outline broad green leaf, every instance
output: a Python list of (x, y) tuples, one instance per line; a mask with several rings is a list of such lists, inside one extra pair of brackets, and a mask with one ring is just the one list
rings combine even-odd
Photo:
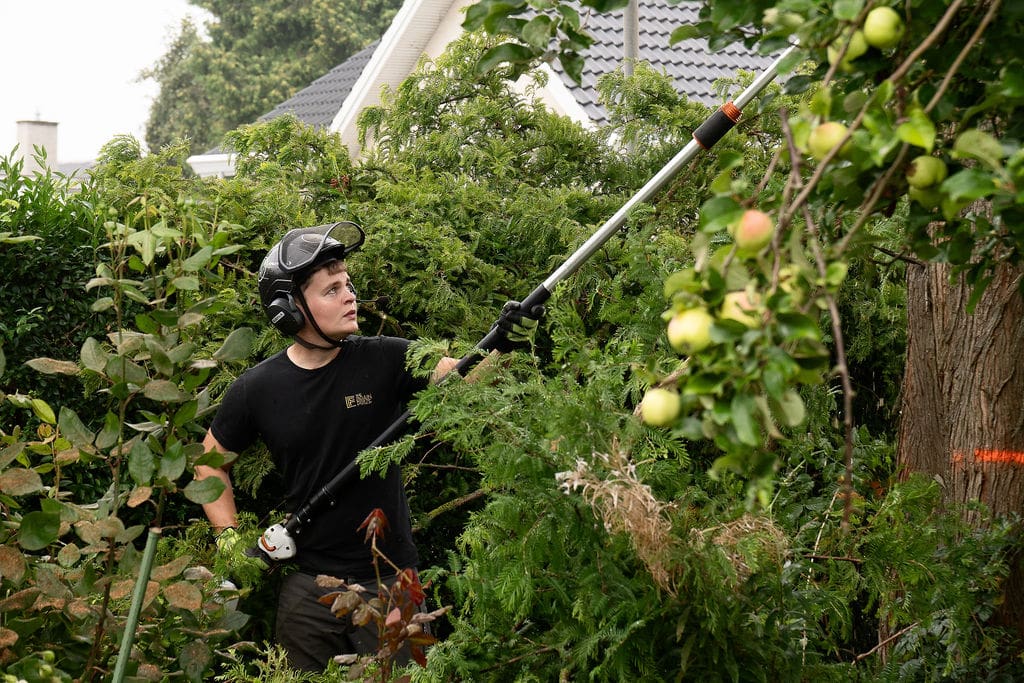
[(183, 491), (186, 497), (191, 501), (200, 505), (213, 502), (219, 498), (225, 487), (224, 483), (217, 477), (210, 476), (200, 480), (194, 480), (184, 487)]
[(477, 71), (482, 74), (490, 71), (504, 63), (518, 64), (530, 61), (534, 56), (533, 51), (526, 46), (513, 43), (503, 43), (487, 50), (480, 59), (477, 65)]
[(168, 227), (164, 221), (159, 221), (150, 228), (149, 230), (154, 236), (165, 239), (176, 240), (183, 237), (183, 233), (177, 229)]
[(165, 478), (171, 482), (176, 481), (182, 474), (185, 471), (187, 458), (183, 448), (179, 447), (175, 448), (169, 448), (167, 452), (160, 459), (157, 476)]
[(785, 336), (792, 339), (805, 339), (818, 340), (821, 336), (820, 329), (815, 318), (804, 314), (793, 312), (782, 312), (777, 315), (777, 319)]
[(0, 243), (11, 244), (16, 244), (39, 240), (43, 239), (42, 237), (35, 235), (21, 235), (12, 237), (10, 232), (0, 233)]
[(6, 467), (25, 450), (25, 443), (17, 441), (0, 449), (0, 470)]
[(560, 55), (559, 60), (567, 75), (571, 77), (576, 84), (581, 83), (584, 60), (579, 54), (573, 51), (566, 51)]
[(568, 25), (571, 29), (579, 30), (581, 24), (579, 12), (571, 6), (560, 2), (557, 6), (557, 11), (562, 15), (564, 23)]
[(245, 359), (249, 354), (255, 334), (251, 328), (245, 327), (235, 329), (231, 332), (222, 345), (213, 355), (214, 359), (223, 362), (229, 362)]
[(141, 332), (152, 335), (159, 333), (159, 325), (152, 315), (141, 313), (135, 316), (135, 322), (136, 326)]
[(188, 291), (198, 291), (200, 288), (200, 283), (198, 278), (190, 276), (181, 276), (175, 278), (171, 281), (172, 285), (179, 290)]
[(51, 425), (56, 424), (56, 416), (52, 408), (44, 400), (36, 398), (31, 399), (31, 406), (34, 414), (42, 421)]
[(740, 441), (744, 444), (750, 446), (757, 446), (760, 442), (760, 435), (755, 418), (756, 404), (752, 397), (738, 394), (733, 397), (731, 404), (731, 417), (733, 426)]
[(188, 272), (196, 272), (208, 264), (213, 256), (213, 247), (208, 245), (204, 247), (183, 261), (182, 268)]
[(135, 482), (140, 485), (148, 485), (151, 481), (156, 468), (154, 455), (143, 439), (139, 438), (134, 441), (130, 450), (128, 457), (128, 466), (129, 472)]
[(725, 229), (741, 217), (745, 208), (731, 196), (722, 196), (713, 198), (705, 202), (700, 209), (699, 221), (700, 231), (708, 233), (714, 233)]
[(174, 373), (175, 367), (168, 355), (159, 343), (152, 339), (148, 339), (146, 345), (150, 355), (150, 359), (155, 369), (162, 375), (166, 377), (171, 377)]
[(102, 312), (108, 310), (114, 306), (114, 299), (110, 297), (102, 297), (98, 299), (91, 305), (90, 310), (94, 312)]
[(96, 447), (102, 450), (112, 447), (118, 440), (120, 433), (120, 422), (116, 414), (109, 411), (105, 416), (104, 425), (96, 438)]
[(840, 261), (838, 262), (829, 262), (826, 268), (825, 283), (829, 288), (836, 288), (845, 280), (848, 272), (848, 264)]
[(150, 230), (140, 230), (129, 235), (126, 239), (127, 243), (135, 248), (138, 252), (144, 264), (148, 266), (154, 261), (157, 244), (157, 236)]
[(969, 202), (991, 195), (997, 188), (991, 175), (976, 168), (961, 170), (944, 181), (941, 186), (942, 191), (949, 195), (952, 200), (957, 201), (964, 200)]
[(934, 124), (923, 110), (916, 108), (909, 112), (909, 119), (897, 127), (897, 136), (904, 142), (924, 149), (930, 154), (934, 146), (936, 131)]
[(978, 159), (994, 170), (1002, 168), (1001, 160), (1005, 157), (1005, 152), (999, 141), (989, 133), (976, 129), (969, 129), (959, 135), (954, 144), (952, 156), (957, 159), (968, 158)]
[(139, 386), (147, 382), (148, 376), (144, 368), (124, 357), (110, 356), (106, 365), (105, 372), (107, 376), (117, 381), (124, 381)]
[(0, 473), (0, 492), (12, 496), (23, 496), (38, 492), (44, 488), (38, 472), (30, 468), (11, 468)]
[(858, 15), (862, 9), (864, 4), (863, 0), (836, 0), (832, 5), (832, 11), (835, 18), (841, 21), (853, 21)]
[(538, 15), (529, 21), (523, 29), (522, 33), (522, 37), (525, 42), (537, 50), (542, 51), (546, 49), (554, 32), (554, 24), (549, 17), (542, 15)]
[(682, 41), (694, 38), (699, 38), (703, 36), (703, 33), (700, 27), (696, 25), (683, 25), (674, 29), (670, 35), (669, 45), (674, 45)]
[(173, 382), (169, 380), (151, 380), (144, 385), (143, 390), (143, 394), (149, 399), (161, 402), (167, 402), (172, 403), (188, 401), (192, 397), (183, 391)]
[(33, 551), (45, 548), (56, 541), (59, 537), (60, 521), (59, 515), (37, 511), (26, 513), (21, 522), (18, 537), (19, 545), (27, 550)]
[(2, 377), (5, 372), (6, 368), (6, 357), (3, 351), (2, 345), (0, 347), (0, 377)]
[(592, 7), (598, 11), (603, 13), (616, 11), (625, 7), (629, 4), (629, 0), (583, 0), (581, 5)]
[(804, 420), (806, 416), (806, 410), (803, 401), (797, 392), (793, 389), (788, 389), (774, 404), (776, 408), (776, 417), (786, 426), (791, 427), (795, 427), (801, 424)]
[(99, 341), (92, 337), (88, 337), (83, 344), (80, 355), (82, 362), (85, 367), (98, 373), (104, 373), (109, 355), (102, 348)]
[(77, 375), (79, 371), (79, 367), (77, 363), (42, 357), (26, 361), (26, 365), (39, 372), (46, 374), (54, 374)]
[(67, 407), (61, 407), (58, 420), (58, 425), (62, 434), (75, 446), (79, 448), (87, 448), (91, 447), (95, 435), (85, 426), (75, 411)]

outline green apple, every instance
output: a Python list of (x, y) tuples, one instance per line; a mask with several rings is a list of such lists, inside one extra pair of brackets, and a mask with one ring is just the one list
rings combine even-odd
[(676, 420), (681, 410), (681, 403), (678, 393), (670, 389), (654, 387), (648, 390), (641, 402), (640, 409), (641, 419), (650, 426), (663, 427), (670, 425)]
[(867, 14), (863, 27), (863, 34), (866, 41), (869, 45), (882, 50), (888, 49), (898, 44), (904, 32), (905, 26), (901, 16), (892, 7), (875, 7)]
[(690, 354), (698, 352), (708, 347), (711, 343), (710, 329), (714, 319), (704, 308), (693, 308), (682, 311), (671, 318), (667, 326), (667, 335), (672, 348), (682, 354)]
[(761, 298), (755, 293), (750, 294), (746, 291), (740, 290), (727, 293), (723, 299), (720, 315), (722, 319), (736, 321), (749, 328), (756, 328), (760, 322), (760, 317), (757, 310)]
[(784, 12), (775, 7), (771, 7), (764, 10), (762, 17), (762, 23), (768, 26), (778, 26), (790, 30), (798, 29), (804, 22), (804, 17), (798, 13), (792, 12)]
[[(848, 129), (844, 124), (833, 121), (827, 121), (815, 127), (808, 136), (807, 144), (809, 152), (814, 159), (821, 160), (846, 137)], [(840, 156), (848, 149), (848, 143), (839, 150)]]
[(746, 254), (755, 254), (770, 243), (774, 234), (774, 223), (770, 215), (760, 210), (751, 209), (745, 211), (737, 222), (730, 224), (728, 231), (732, 235), (739, 250)]
[(939, 158), (927, 155), (917, 157), (911, 161), (906, 174), (906, 180), (911, 187), (919, 189), (930, 188), (942, 182), (946, 179), (948, 172), (946, 164)]
[(940, 205), (942, 200), (942, 193), (933, 187), (921, 188), (917, 188), (912, 186), (908, 188), (908, 196), (915, 201), (924, 207), (930, 209), (934, 208)]
[(861, 56), (868, 50), (869, 46), (862, 31), (858, 29), (851, 34), (847, 31), (829, 45), (827, 49), (827, 56), (830, 64), (835, 64), (839, 57), (839, 54), (844, 44), (849, 43), (843, 56), (842, 61), (839, 66), (843, 71), (848, 72), (852, 71), (852, 67), (851, 62)]

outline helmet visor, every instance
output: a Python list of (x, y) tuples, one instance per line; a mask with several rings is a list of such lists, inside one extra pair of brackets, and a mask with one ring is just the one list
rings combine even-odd
[(281, 241), (279, 259), (281, 270), (286, 273), (293, 273), (309, 266), (324, 252), (328, 250), (333, 251), (340, 248), (344, 251), (337, 256), (340, 258), (357, 249), (363, 242), (365, 236), (362, 230), (357, 224), (347, 221), (290, 230)]

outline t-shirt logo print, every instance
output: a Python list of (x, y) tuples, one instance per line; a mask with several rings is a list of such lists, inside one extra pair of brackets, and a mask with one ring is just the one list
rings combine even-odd
[(359, 393), (346, 396), (344, 398), (346, 408), (349, 409), (356, 407), (369, 405), (373, 403), (373, 398), (372, 394), (366, 394)]

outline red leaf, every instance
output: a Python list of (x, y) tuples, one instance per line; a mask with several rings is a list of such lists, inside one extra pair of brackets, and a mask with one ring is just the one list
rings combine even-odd
[(390, 628), (396, 626), (400, 623), (402, 619), (401, 611), (397, 606), (388, 613), (385, 622), (385, 626)]
[(368, 543), (375, 538), (381, 538), (388, 529), (388, 521), (385, 513), (379, 508), (375, 508), (369, 514), (362, 524), (358, 527), (357, 532), (366, 529), (364, 541)]

